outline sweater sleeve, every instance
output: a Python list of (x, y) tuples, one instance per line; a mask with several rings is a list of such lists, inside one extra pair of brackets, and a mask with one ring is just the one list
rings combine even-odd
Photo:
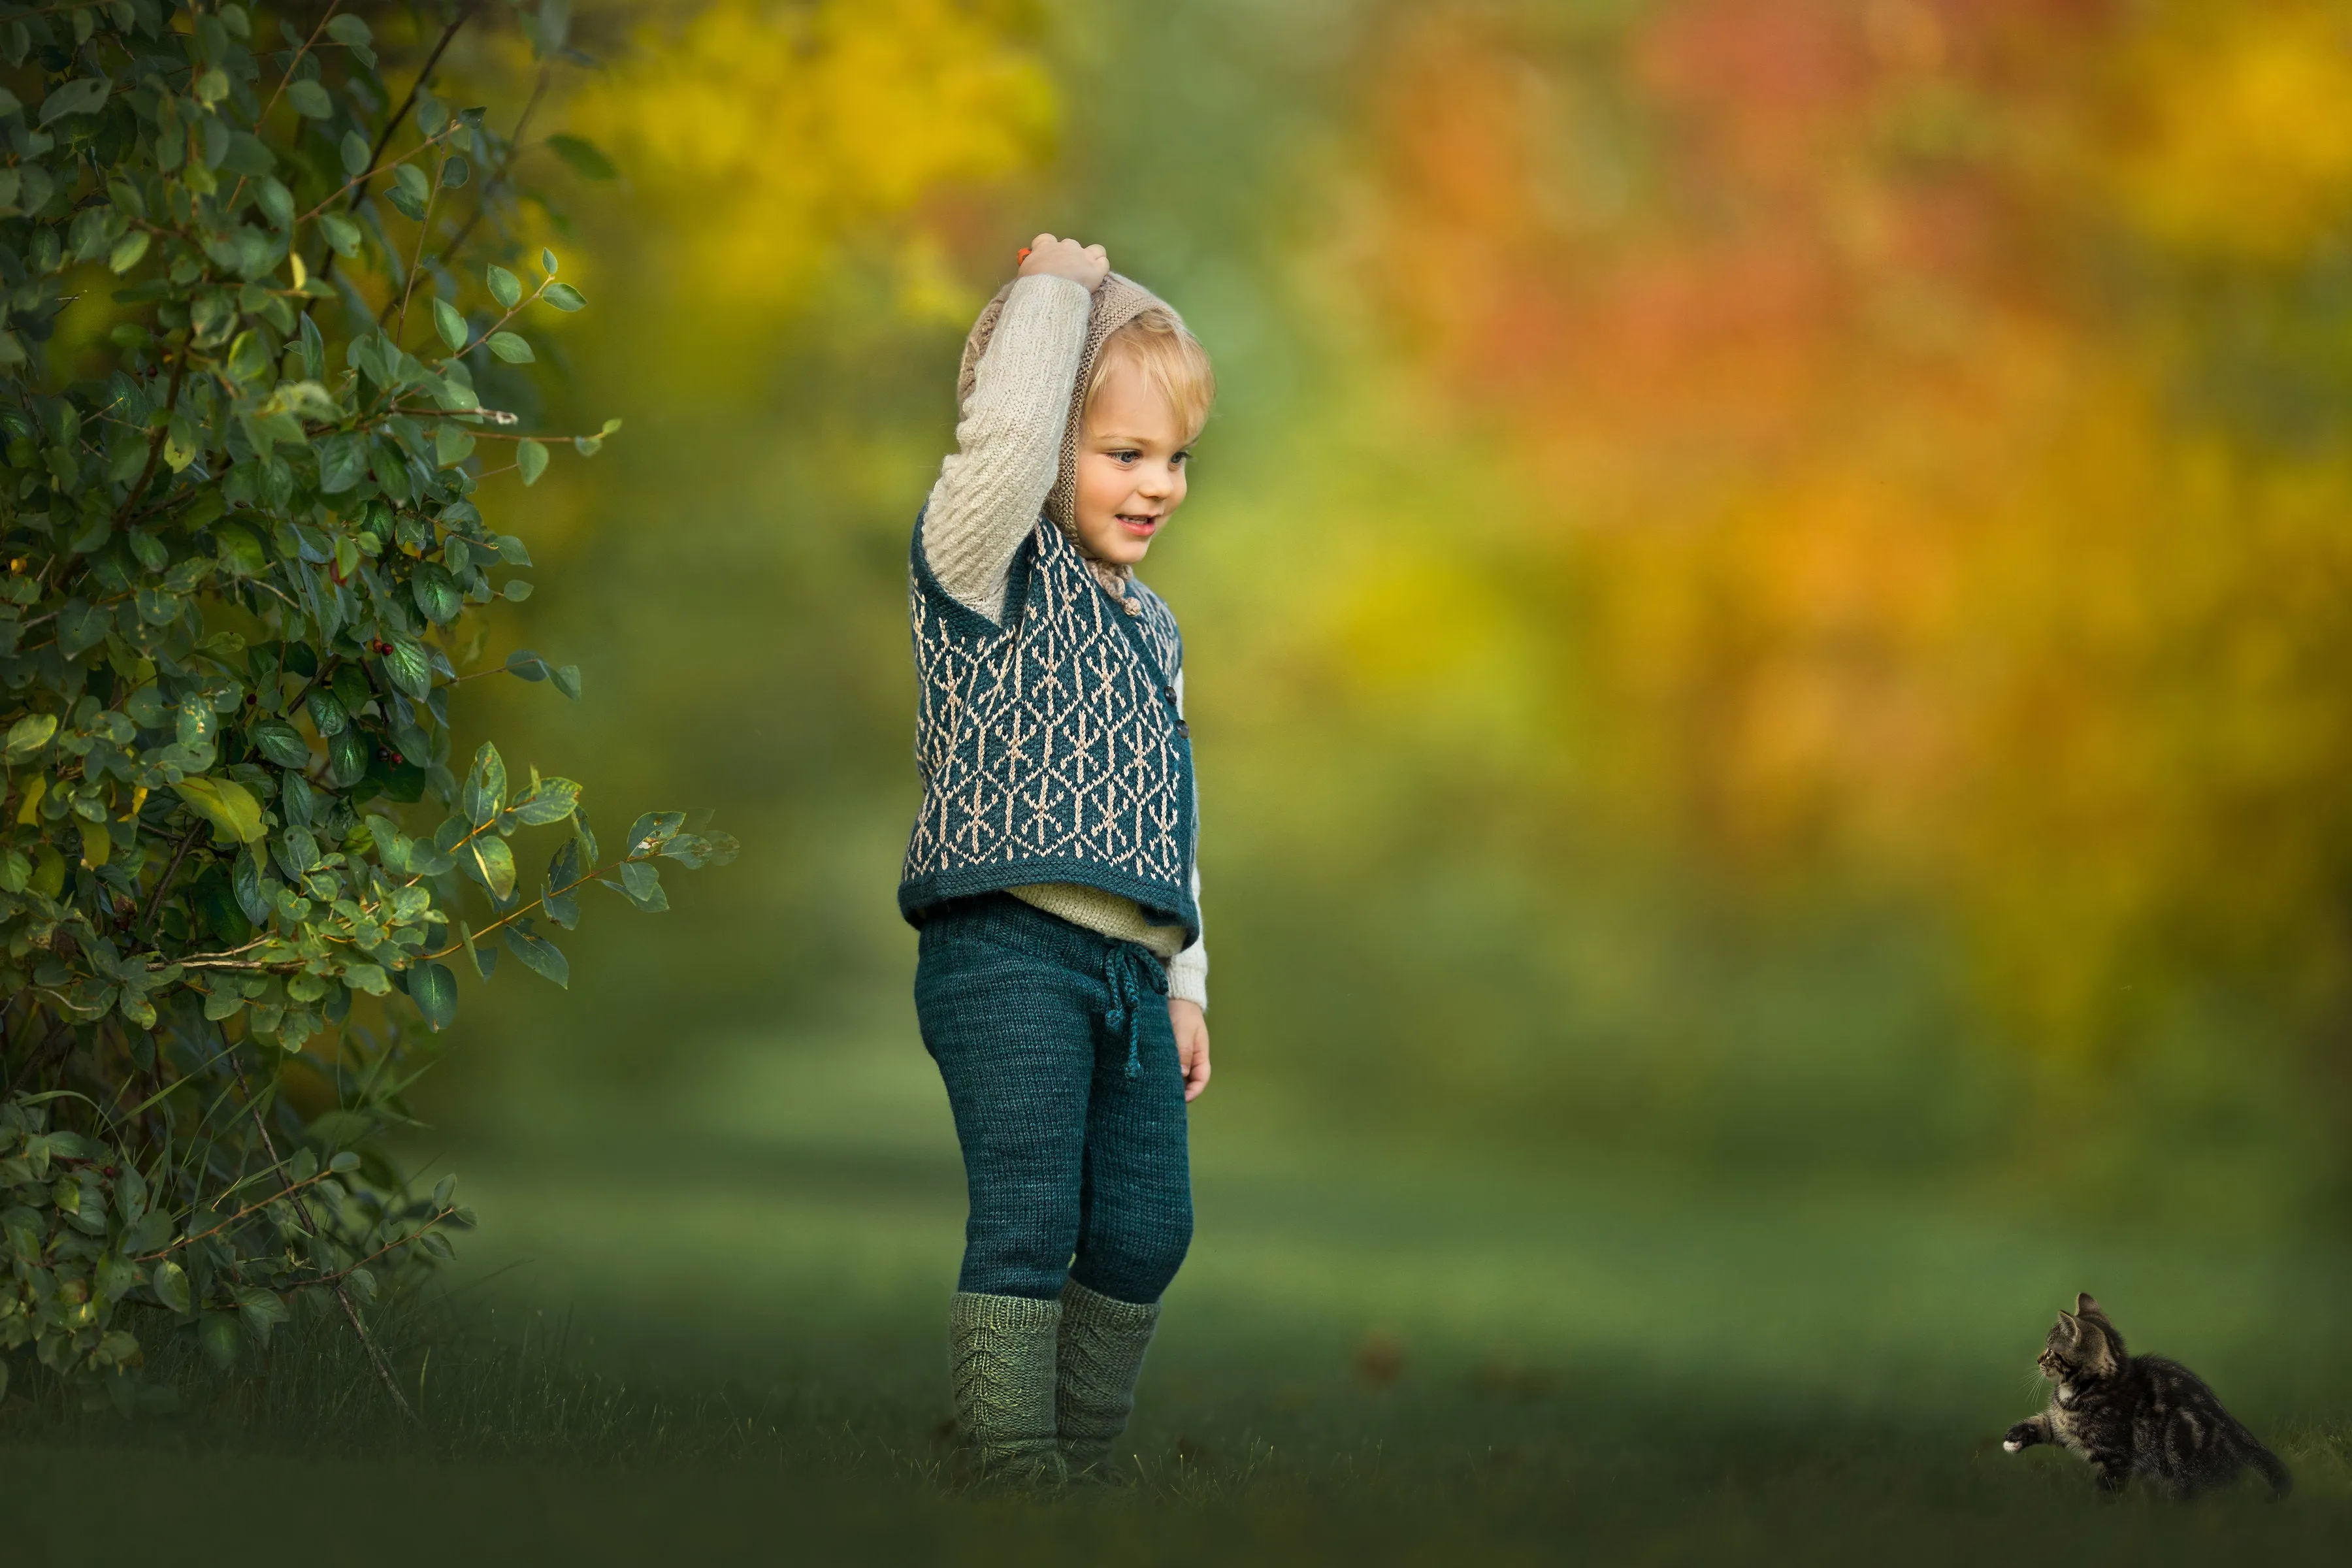
[[(1172, 999), (1190, 1000), (1206, 1010), (1208, 1005), (1207, 984), (1209, 963), (1205, 946), (1205, 920), (1202, 916), (1202, 934), (1168, 961), (1169, 994)], [(1184, 676), (1180, 668), (1174, 682), (1177, 708), (1181, 718), (1184, 709)], [(1192, 869), (1191, 890), (1196, 911), (1200, 907), (1201, 881), (1197, 861)]]
[(1083, 354), (1092, 295), (1082, 284), (1043, 273), (1022, 279), (1012, 290), (975, 373), (973, 388), (960, 412), (957, 452), (946, 458), (927, 503), (922, 528), (923, 552), (933, 574), (950, 595), (993, 622), (1001, 618), (1008, 571), (1024, 540), (1034, 526), (1056, 478), (1065, 425), (1078, 365)]
[[(1192, 1001), (1205, 1010), (1208, 1005), (1207, 980), (1209, 964), (1204, 934), (1168, 961), (1166, 967), (1169, 984), (1169, 995), (1173, 999)], [(1196, 866), (1192, 876), (1192, 889), (1196, 910), (1200, 900), (1200, 876)]]

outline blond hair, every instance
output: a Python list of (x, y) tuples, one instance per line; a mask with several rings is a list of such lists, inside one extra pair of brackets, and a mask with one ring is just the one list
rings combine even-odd
[(1122, 359), (1133, 363), (1164, 397), (1183, 426), (1187, 443), (1197, 438), (1206, 421), (1215, 395), (1214, 375), (1206, 352), (1171, 310), (1157, 304), (1145, 308), (1115, 329), (1102, 341), (1085, 386), (1082, 411), (1090, 408), (1114, 363)]

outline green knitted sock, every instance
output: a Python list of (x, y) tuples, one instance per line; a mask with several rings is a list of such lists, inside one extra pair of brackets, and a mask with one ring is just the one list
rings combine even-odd
[(1135, 1388), (1160, 1309), (1159, 1304), (1139, 1305), (1118, 1300), (1069, 1281), (1063, 1289), (1055, 1405), (1061, 1450), (1072, 1469), (1108, 1470), (1112, 1446), (1125, 1430), (1132, 1409)]
[(1056, 1446), (1055, 1399), (1057, 1331), (1064, 1313), (1061, 1302), (1020, 1297), (958, 1291), (951, 1310), (952, 1383), (959, 1424), (983, 1478), (1056, 1485), (1067, 1476)]

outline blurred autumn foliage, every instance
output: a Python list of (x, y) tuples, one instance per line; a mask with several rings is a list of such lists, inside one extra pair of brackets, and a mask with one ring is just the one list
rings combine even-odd
[(1218, 357), (1223, 388), (1184, 516), (1149, 567), (1183, 616), (1203, 777), (1205, 907), (1234, 1092), (1291, 1115), (1509, 1127), (1537, 1140), (1968, 1165), (2103, 1117), (2116, 1171), (2202, 1150), (2284, 1194), (2341, 1179), (2352, 1070), (2337, 1042), (2352, 988), (2347, 521), (2352, 491), (2352, 3), (2076, 0), (1206, 0), (1181, 7), (1020, 0), (583, 0), (574, 34), (600, 68), (539, 121), (603, 150), (543, 219), (580, 232), (593, 311), (565, 326), (584, 415), (625, 414), (631, 439), (533, 491), (554, 555), (539, 649), (581, 648), (610, 703), (515, 722), (614, 723), (642, 746), (613, 787), (663, 795), (674, 757), (776, 875), (735, 878), (661, 941), (674, 984), (589, 997), (565, 1058), (647, 1069), (685, 1009), (719, 1032), (797, 1021), (903, 1033), (908, 951), (887, 899), (913, 795), (902, 600), (906, 531), (952, 434), (951, 369), (969, 317), (1038, 227), (1083, 234), (1177, 302)]
[(1949, 905), (1978, 956), (1984, 995), (2027, 1038), (2063, 1051), (2115, 1045), (2158, 1004), (2216, 981), (2282, 992), (2331, 1018), (2347, 980), (2352, 460), (2347, 325), (2352, 325), (2352, 6), (2067, 4), (2048, 0), (1687, 0), (1601, 26), (1540, 4), (1405, 8), (1374, 55), (1354, 224), (1342, 237), (1364, 302), (1395, 323), (1408, 360), (1496, 429), (1522, 481), (1514, 540), (1528, 591), (1499, 602), (1585, 717), (1576, 800), (1769, 878), (1859, 879)]

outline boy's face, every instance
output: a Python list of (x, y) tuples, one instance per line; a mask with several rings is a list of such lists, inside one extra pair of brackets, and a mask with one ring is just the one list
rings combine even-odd
[(1167, 398), (1129, 362), (1122, 358), (1112, 362), (1088, 408), (1076, 458), (1076, 524), (1081, 542), (1094, 556), (1115, 564), (1131, 566), (1142, 561), (1158, 531), (1186, 495), (1187, 433)]

